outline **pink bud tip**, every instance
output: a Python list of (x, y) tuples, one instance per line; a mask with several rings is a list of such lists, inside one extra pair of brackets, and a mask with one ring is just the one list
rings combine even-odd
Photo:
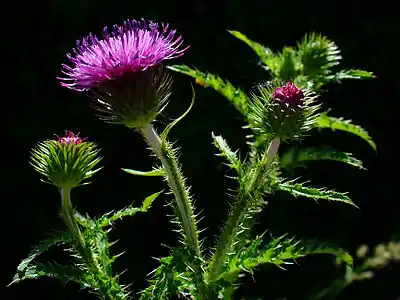
[(291, 79), (286, 85), (279, 88), (275, 90), (273, 94), (273, 98), (290, 105), (301, 105), (303, 101), (304, 95), (302, 91), (297, 86), (292, 83)]
[(75, 135), (72, 131), (67, 131), (66, 129), (64, 137), (61, 137), (57, 136), (58, 140), (58, 144), (59, 143), (63, 145), (69, 145), (72, 143), (75, 145), (81, 144), (86, 138), (83, 138), (79, 137), (80, 132)]

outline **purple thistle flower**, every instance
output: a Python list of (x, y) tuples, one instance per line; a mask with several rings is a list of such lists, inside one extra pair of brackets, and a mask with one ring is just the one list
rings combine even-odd
[(301, 105), (303, 102), (304, 97), (304, 93), (297, 86), (293, 84), (291, 80), (284, 86), (280, 87), (274, 91), (273, 96), (272, 94), (273, 99), (276, 99), (280, 101), (289, 105), (294, 106)]
[(77, 46), (73, 50), (74, 55), (66, 54), (73, 67), (63, 64), (63, 68), (62, 73), (68, 76), (65, 78), (58, 78), (63, 86), (78, 91), (86, 91), (99, 86), (107, 81), (119, 79), (128, 73), (133, 73), (143, 71), (162, 62), (163, 60), (172, 59), (181, 56), (189, 48), (179, 49), (183, 42), (181, 35), (174, 40), (175, 36), (176, 30), (169, 30), (169, 25), (159, 24), (150, 21), (148, 26), (145, 21), (128, 20), (124, 22), (123, 26), (113, 25), (113, 31), (110, 35), (106, 26), (103, 31), (105, 38), (99, 39), (90, 33), (88, 37), (82, 39), (77, 41)]
[(129, 127), (138, 127), (153, 120), (169, 97), (172, 80), (165, 70), (163, 61), (181, 56), (189, 47), (181, 48), (183, 41), (181, 36), (175, 37), (176, 30), (169, 30), (169, 25), (161, 23), (131, 20), (126, 20), (122, 26), (114, 25), (111, 35), (105, 27), (102, 40), (91, 34), (78, 42), (72, 54), (66, 54), (72, 66), (62, 64), (62, 72), (67, 77), (58, 77), (62, 86), (78, 91), (90, 91), (94, 97), (93, 106), (102, 114), (101, 118), (106, 121), (114, 123), (121, 123)]

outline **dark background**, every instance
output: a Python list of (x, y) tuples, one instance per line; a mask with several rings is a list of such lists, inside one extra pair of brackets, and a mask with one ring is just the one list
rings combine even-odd
[[(73, 202), (79, 211), (95, 216), (127, 205), (136, 200), (137, 206), (144, 197), (165, 187), (159, 178), (141, 178), (122, 173), (121, 167), (148, 170), (154, 162), (139, 135), (121, 126), (105, 124), (98, 120), (88, 106), (86, 96), (60, 87), (55, 77), (60, 75), (60, 64), (66, 62), (65, 54), (75, 45), (75, 40), (91, 32), (99, 33), (104, 26), (122, 22), (126, 18), (142, 18), (168, 22), (181, 33), (191, 47), (185, 56), (170, 63), (183, 63), (218, 74), (249, 91), (255, 84), (269, 78), (258, 65), (258, 59), (249, 47), (229, 34), (226, 29), (237, 30), (277, 51), (285, 45), (294, 45), (306, 32), (316, 31), (324, 34), (337, 43), (344, 58), (340, 68), (359, 68), (374, 72), (378, 79), (363, 81), (346, 81), (328, 86), (329, 92), (321, 96), (327, 107), (333, 108), (332, 115), (348, 118), (367, 129), (378, 145), (377, 155), (362, 139), (343, 133), (318, 132), (303, 142), (307, 145), (331, 145), (341, 150), (351, 152), (364, 161), (368, 173), (338, 163), (320, 162), (310, 164), (310, 169), (296, 173), (318, 185), (324, 185), (342, 191), (348, 191), (360, 210), (338, 203), (315, 202), (279, 194), (271, 200), (256, 229), (261, 232), (268, 228), (274, 236), (287, 232), (299, 238), (317, 238), (335, 243), (354, 253), (357, 245), (364, 243), (371, 245), (386, 241), (399, 230), (397, 189), (398, 181), (397, 169), (398, 109), (396, 89), (398, 84), (396, 39), (400, 34), (397, 16), (388, 1), (369, 5), (363, 1), (221, 1), (154, 1), (55, 0), (51, 1), (13, 2), (3, 10), (3, 55), (2, 72), (4, 77), (2, 95), (3, 124), (1, 181), (2, 187), (2, 274), (4, 285), (10, 282), (20, 260), (27, 255), (30, 248), (48, 233), (62, 226), (58, 217), (59, 197), (55, 188), (39, 182), (39, 175), (28, 165), (29, 151), (37, 141), (63, 133), (66, 128), (78, 132), (101, 144), (104, 170), (94, 177), (92, 184), (73, 191)], [(205, 246), (210, 246), (227, 213), (226, 188), (232, 186), (211, 143), (211, 131), (224, 136), (232, 147), (246, 151), (242, 118), (224, 98), (212, 90), (196, 86), (196, 103), (189, 116), (173, 129), (170, 136), (182, 149), (181, 160), (184, 172), (195, 196), (197, 209), (203, 209), (201, 227), (207, 227)], [(132, 282), (136, 292), (146, 286), (146, 275), (158, 264), (151, 258), (167, 255), (168, 249), (159, 244), (175, 245), (176, 237), (166, 215), (170, 210), (164, 206), (167, 196), (162, 196), (149, 213), (118, 222), (112, 239), (122, 239), (114, 248), (127, 253), (115, 263), (118, 270), (129, 269), (121, 279), (123, 283)], [(299, 265), (290, 266), (286, 272), (273, 267), (263, 267), (254, 275), (256, 282), (247, 275), (237, 295), (249, 299), (304, 299), (317, 281), (323, 282), (339, 274), (331, 257), (312, 257), (298, 261)], [(65, 289), (55, 280), (42, 279), (26, 282), (4, 289), (4, 299), (95, 299), (71, 283)], [(399, 297), (399, 266), (392, 266), (378, 273), (373, 280), (353, 285), (342, 293), (338, 299), (381, 299), (394, 300)], [(189, 106), (192, 79), (180, 74), (174, 74), (175, 84), (171, 103), (158, 126), (179, 115)]]

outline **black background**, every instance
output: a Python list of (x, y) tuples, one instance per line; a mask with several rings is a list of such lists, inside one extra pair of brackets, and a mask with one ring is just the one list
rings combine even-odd
[[(326, 108), (332, 107), (332, 115), (348, 118), (367, 129), (378, 145), (377, 155), (362, 139), (343, 133), (318, 132), (304, 141), (305, 145), (333, 146), (341, 150), (351, 152), (364, 161), (368, 171), (361, 171), (338, 163), (320, 162), (310, 164), (310, 169), (296, 173), (316, 184), (348, 192), (360, 210), (338, 203), (316, 202), (277, 194), (260, 218), (259, 233), (268, 228), (274, 236), (287, 232), (299, 238), (317, 238), (335, 243), (352, 252), (362, 243), (373, 245), (387, 240), (399, 230), (397, 187), (398, 96), (396, 92), (398, 77), (397, 71), (399, 26), (393, 7), (383, 1), (370, 5), (363, 1), (221, 1), (154, 1), (54, 0), (10, 3), (3, 11), (3, 76), (2, 102), (3, 120), (1, 181), (2, 189), (2, 274), (4, 285), (10, 282), (20, 260), (27, 255), (30, 248), (48, 233), (62, 226), (58, 216), (59, 198), (56, 188), (39, 182), (39, 175), (28, 165), (29, 151), (37, 141), (63, 133), (66, 128), (80, 133), (101, 144), (104, 169), (94, 177), (92, 184), (73, 191), (73, 202), (79, 211), (95, 216), (127, 205), (136, 200), (137, 206), (144, 197), (165, 187), (159, 178), (141, 178), (122, 173), (121, 167), (148, 170), (154, 162), (140, 136), (121, 126), (105, 124), (98, 120), (88, 106), (86, 96), (61, 87), (55, 77), (60, 75), (60, 64), (66, 62), (65, 54), (75, 45), (75, 40), (91, 32), (99, 34), (104, 26), (120, 23), (127, 18), (142, 18), (168, 22), (177, 29), (191, 47), (187, 54), (171, 63), (182, 63), (215, 73), (248, 90), (256, 83), (268, 79), (267, 74), (258, 65), (258, 59), (249, 47), (229, 34), (226, 29), (237, 30), (276, 51), (287, 45), (293, 45), (308, 31), (322, 32), (338, 44), (343, 56), (342, 68), (359, 68), (374, 72), (378, 79), (363, 81), (347, 81), (327, 86), (328, 92), (321, 95)], [(226, 188), (232, 186), (211, 143), (211, 131), (224, 136), (233, 148), (246, 149), (242, 118), (224, 98), (212, 90), (196, 86), (196, 103), (189, 116), (173, 129), (170, 136), (182, 149), (181, 160), (184, 172), (195, 196), (197, 208), (203, 210), (200, 226), (209, 228), (202, 235), (208, 237), (204, 245), (210, 247), (227, 213)], [(158, 264), (151, 257), (167, 255), (168, 249), (160, 244), (175, 245), (176, 237), (166, 215), (171, 211), (164, 205), (168, 196), (163, 196), (155, 203), (151, 212), (118, 222), (112, 239), (122, 239), (115, 247), (116, 251), (127, 251), (116, 263), (117, 270), (129, 269), (121, 279), (123, 283), (133, 282), (133, 288), (138, 291), (146, 286), (146, 275)], [(252, 277), (247, 275), (237, 295), (248, 299), (304, 299), (316, 282), (323, 282), (341, 273), (335, 268), (331, 257), (310, 257), (282, 271), (274, 267), (263, 267)], [(95, 299), (72, 284), (64, 288), (55, 280), (41, 279), (4, 288), (4, 299)], [(342, 293), (338, 299), (395, 299), (399, 298), (399, 267), (392, 266), (378, 273), (373, 280), (355, 284)], [(174, 73), (175, 83), (171, 104), (157, 126), (161, 126), (184, 111), (190, 103), (192, 78)]]

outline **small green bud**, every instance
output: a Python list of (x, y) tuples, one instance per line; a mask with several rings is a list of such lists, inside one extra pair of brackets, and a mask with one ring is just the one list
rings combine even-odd
[(267, 135), (269, 139), (278, 138), (283, 141), (295, 139), (304, 135), (304, 133), (312, 129), (318, 117), (317, 112), (320, 106), (315, 104), (316, 95), (307, 89), (303, 90), (296, 86), (291, 81), (285, 85), (273, 82), (266, 85), (260, 85), (258, 88), (258, 93), (252, 95), (252, 102), (250, 106), (250, 119), (252, 123), (252, 127), (257, 130), (263, 135)]
[(83, 139), (79, 137), (79, 132), (76, 136), (72, 131), (66, 131), (65, 136), (61, 138), (57, 136), (57, 140), (47, 140), (40, 142), (31, 150), (31, 159), (30, 163), (35, 169), (49, 180), (49, 183), (61, 188), (73, 188), (82, 184), (83, 181), (89, 178), (102, 168), (94, 169), (102, 158), (97, 156), (100, 150), (97, 145), (91, 142), (85, 142), (86, 138)]

